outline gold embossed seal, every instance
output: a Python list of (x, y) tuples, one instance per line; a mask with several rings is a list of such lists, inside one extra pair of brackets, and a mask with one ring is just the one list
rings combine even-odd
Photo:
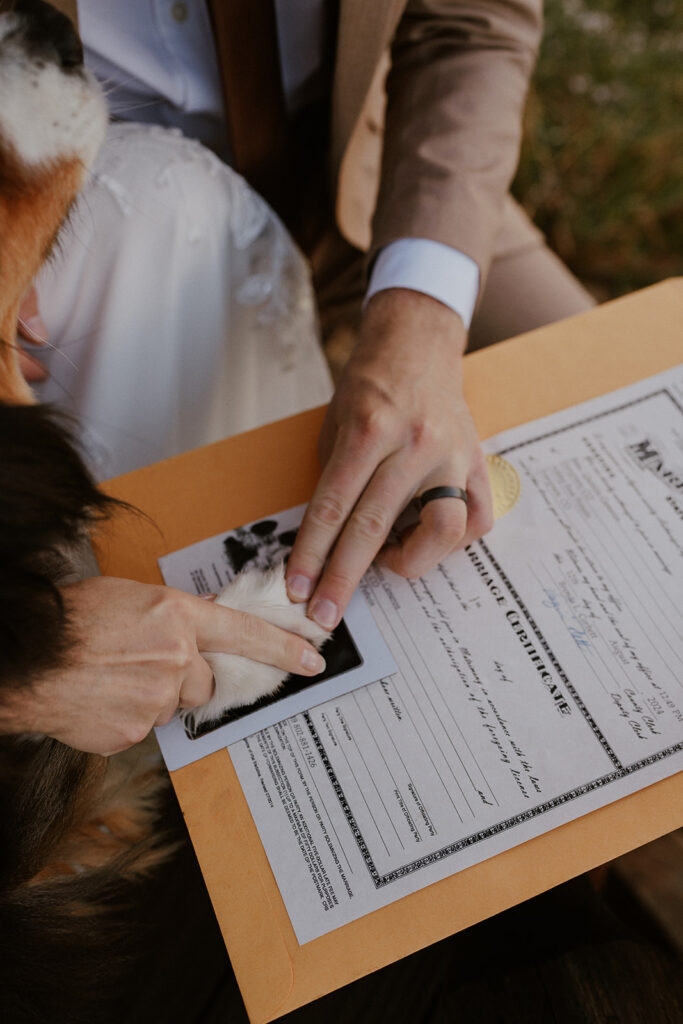
[(493, 511), (495, 519), (499, 519), (512, 509), (518, 500), (521, 492), (521, 482), (518, 474), (512, 464), (498, 455), (487, 454), (486, 458), (493, 501)]

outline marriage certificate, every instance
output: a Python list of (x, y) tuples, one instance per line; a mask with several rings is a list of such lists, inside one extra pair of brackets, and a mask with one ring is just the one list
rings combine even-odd
[[(502, 456), (520, 482), (516, 503), (486, 537), (455, 554), (422, 579), (406, 580), (373, 565), (361, 586), (366, 611), (390, 653), (395, 672), (249, 734), (227, 746), (300, 945), (414, 891), (681, 770), (683, 754), (683, 366), (496, 437), (484, 447)], [(187, 590), (202, 570), (199, 550), (188, 570)]]

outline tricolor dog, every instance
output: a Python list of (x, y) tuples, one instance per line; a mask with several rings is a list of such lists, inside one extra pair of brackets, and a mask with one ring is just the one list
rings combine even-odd
[[(168, 836), (157, 837), (155, 797), (164, 780), (157, 766), (132, 762), (125, 754), (108, 759), (75, 751), (45, 736), (11, 736), (1, 721), (2, 700), (67, 658), (72, 635), (58, 586), (73, 568), (73, 554), (92, 521), (107, 514), (110, 503), (96, 488), (60, 416), (37, 402), (19, 367), (16, 326), (22, 297), (51, 248), (94, 161), (106, 130), (106, 107), (98, 85), (84, 67), (80, 42), (70, 20), (42, 0), (0, 0), (0, 821), (3, 837), (0, 853), (0, 987), (4, 1018), (13, 1022), (102, 1020), (97, 1006), (120, 986), (133, 937), (121, 931), (120, 908), (142, 877), (150, 876), (169, 855)], [(305, 609), (288, 604), (282, 570), (262, 580), (255, 578), (220, 598), (222, 603), (251, 610), (320, 644), (327, 636), (305, 617)], [(250, 702), (278, 687), (282, 677), (276, 670), (220, 655), (215, 657), (216, 692), (207, 714), (216, 715), (232, 704)]]

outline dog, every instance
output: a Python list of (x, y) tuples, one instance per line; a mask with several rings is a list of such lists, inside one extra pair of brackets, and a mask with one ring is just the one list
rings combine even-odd
[[(163, 808), (164, 775), (142, 750), (106, 759), (72, 750), (47, 737), (14, 736), (6, 709), (33, 678), (64, 663), (75, 636), (58, 589), (72, 571), (81, 544), (91, 526), (108, 515), (115, 503), (98, 490), (80, 455), (69, 424), (52, 409), (38, 404), (19, 367), (16, 326), (22, 296), (53, 246), (77, 194), (91, 168), (106, 129), (106, 107), (98, 85), (84, 67), (81, 44), (69, 19), (41, 0), (0, 0), (0, 818), (4, 835), (0, 858), (0, 981), (4, 1018), (11, 1021), (87, 1021), (132, 1019), (123, 998), (139, 973), (134, 942), (150, 932), (148, 919), (123, 928), (123, 908), (132, 914), (143, 883), (146, 889), (183, 844), (187, 861), (187, 843), (178, 814)], [(252, 574), (218, 598), (221, 604), (255, 612), (320, 644), (328, 637), (287, 599), (282, 567), (264, 577)], [(216, 692), (208, 716), (276, 690), (284, 677), (276, 670), (220, 655), (215, 657)]]
[(73, 637), (58, 586), (72, 572), (75, 553), (92, 523), (106, 515), (112, 503), (94, 486), (66, 423), (51, 410), (37, 403), (20, 370), (16, 333), (18, 311), (24, 293), (50, 250), (104, 138), (107, 114), (99, 87), (83, 67), (81, 44), (68, 18), (38, 0), (0, 0), (0, 731), (0, 819), (4, 836), (0, 853), (0, 980), (4, 1016), (11, 1021), (103, 1020), (102, 1005), (114, 1002), (126, 972), (120, 968), (127, 951), (118, 918), (136, 882), (167, 859), (170, 846), (155, 835), (156, 803), (163, 780), (155, 767), (107, 764), (102, 758), (74, 751), (47, 737), (14, 736), (7, 711), (23, 686), (65, 660)]
[(0, 306), (0, 400), (32, 402), (32, 395), (19, 370), (16, 354), (16, 320), (21, 297), (54, 244), (56, 234), (87, 174), (103, 140), (107, 118), (105, 102), (92, 76), (84, 68), (81, 44), (68, 18), (40, 0), (0, 0), (0, 95), (3, 101), (0, 134), (0, 236), (3, 240)]

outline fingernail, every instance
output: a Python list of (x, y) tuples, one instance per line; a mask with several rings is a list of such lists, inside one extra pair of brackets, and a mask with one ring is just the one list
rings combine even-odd
[(301, 663), (304, 669), (311, 671), (317, 674), (321, 672), (325, 669), (326, 665), (325, 661), (320, 654), (309, 649), (305, 649), (302, 655)]
[(20, 318), (19, 321), (27, 338), (37, 344), (43, 344), (47, 341), (48, 335), (47, 329), (41, 317), (35, 315), (24, 319)]
[(337, 606), (331, 601), (327, 599), (320, 599), (315, 602), (310, 610), (311, 617), (320, 625), (325, 629), (330, 630), (334, 628), (337, 624), (339, 616)]
[(214, 601), (217, 596), (217, 594), (213, 593), (209, 593), (205, 594), (202, 594), (198, 595), (200, 599), (205, 600), (210, 600)]
[(313, 581), (309, 578), (301, 574), (295, 574), (287, 579), (287, 587), (291, 596), (302, 601), (308, 600), (313, 590)]

